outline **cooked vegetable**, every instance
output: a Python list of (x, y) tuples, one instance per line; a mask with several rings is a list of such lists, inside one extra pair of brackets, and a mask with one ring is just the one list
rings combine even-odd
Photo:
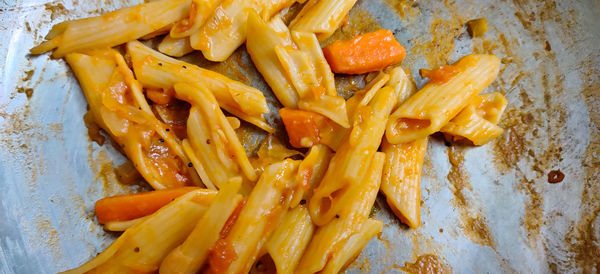
[(335, 151), (341, 144), (348, 130), (339, 125), (320, 114), (310, 111), (285, 108), (281, 108), (279, 112), (287, 132), (291, 145), (298, 148), (306, 147), (307, 148), (319, 144), (323, 144)]
[(68, 274), (83, 273), (153, 273), (157, 272), (161, 262), (168, 253), (184, 241), (207, 210), (215, 196), (215, 191), (208, 197), (204, 189), (195, 189), (183, 195), (146, 218), (138, 222), (128, 229), (107, 248), (91, 260), (77, 268), (63, 272)]
[(334, 42), (323, 49), (324, 55), (333, 71), (337, 73), (350, 74), (360, 74), (380, 70), (388, 66), (396, 64), (402, 61), (405, 56), (405, 49), (396, 41), (392, 32), (388, 30), (377, 31), (357, 36), (349, 40), (339, 40)]
[(320, 140), (319, 129), (319, 125), (324, 121), (325, 117), (314, 112), (287, 108), (280, 108), (279, 113), (284, 123), (289, 139), (291, 145), (297, 148), (312, 146), (312, 144), (318, 144)]
[(471, 37), (483, 37), (485, 32), (487, 31), (487, 23), (485, 18), (481, 18), (477, 19), (474, 19), (467, 22), (467, 30)]
[[(114, 221), (125, 221), (139, 218), (153, 213), (176, 198), (191, 191), (200, 189), (196, 187), (183, 187), (160, 190), (128, 195), (122, 195), (104, 198), (96, 202), (95, 207), (95, 212), (99, 222), (102, 224)], [(206, 189), (202, 189), (200, 194), (207, 197), (211, 197), (216, 195), (216, 191)]]

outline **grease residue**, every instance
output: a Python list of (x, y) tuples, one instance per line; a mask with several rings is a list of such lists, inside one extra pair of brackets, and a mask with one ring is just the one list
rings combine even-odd
[(419, 274), (423, 273), (432, 274), (448, 274), (452, 273), (452, 268), (442, 259), (435, 255), (428, 254), (418, 256), (415, 262), (413, 263), (406, 262), (401, 268), (401, 266), (393, 265), (393, 267), (406, 272), (411, 273)]
[(96, 188), (98, 182), (102, 182), (101, 189), (102, 197), (105, 197), (142, 191), (147, 191), (151, 189), (146, 185), (135, 185), (131, 186), (120, 184), (117, 179), (114, 171), (115, 167), (112, 161), (105, 150), (102, 149), (91, 153), (94, 157), (90, 160), (90, 167), (95, 176), (93, 181), (97, 183), (91, 185), (88, 190), (88, 194), (92, 194)]
[(381, 233), (376, 234), (377, 239), (385, 245), (386, 249), (386, 250), (390, 250), (391, 246), (391, 245), (388, 239), (383, 236), (383, 233), (379, 232)]
[(408, 18), (406, 17), (414, 17), (420, 13), (419, 7), (419, 3), (415, 0), (385, 0), (385, 3), (394, 9), (394, 11), (404, 20)]
[(56, 229), (54, 228), (49, 220), (43, 217), (43, 215), (39, 215), (35, 218), (36, 220), (35, 225), (38, 235), (44, 235), (39, 239), (44, 239), (47, 246), (51, 249), (55, 259), (58, 259), (62, 257), (62, 254), (60, 244), (60, 240)]
[(591, 61), (587, 60), (581, 64), (580, 68), (585, 71), (582, 76), (583, 84), (582, 94), (584, 95), (586, 104), (589, 112), (592, 131), (590, 133), (590, 143), (586, 149), (582, 163), (585, 173), (585, 179), (582, 193), (580, 198), (581, 208), (581, 214), (579, 220), (572, 225), (564, 238), (564, 242), (567, 247), (569, 262), (571, 262), (585, 273), (591, 273), (595, 270), (596, 272), (600, 271), (600, 238), (598, 231), (600, 224), (600, 185), (600, 96), (600, 69), (596, 66), (591, 66)]
[(50, 12), (50, 16), (51, 20), (55, 20), (57, 17), (61, 16), (66, 15), (68, 11), (64, 6), (62, 3), (46, 3), (44, 6), (46, 10)]
[(461, 222), (462, 222), (461, 227), (464, 233), (469, 239), (475, 243), (492, 247), (494, 246), (494, 240), (491, 235), (490, 230), (485, 219), (481, 217), (477, 214), (473, 215), (469, 210), (470, 206), (465, 196), (465, 192), (473, 190), (465, 171), (463, 163), (464, 161), (464, 156), (462, 151), (453, 146), (448, 149), (448, 155), (451, 166), (450, 172), (447, 176), (448, 181), (452, 184), (451, 190), (454, 195), (454, 204), (457, 208), (460, 214)]
[(34, 90), (31, 88), (21, 87), (17, 87), (17, 92), (23, 94), (24, 94), (28, 97), (26, 98), (31, 98), (33, 94)]
[(417, 37), (413, 47), (410, 48), (407, 55), (412, 56), (423, 56), (426, 60), (430, 68), (436, 68), (446, 64), (452, 63), (450, 59), (451, 56), (454, 52), (454, 41), (460, 36), (463, 31), (463, 26), (464, 22), (455, 17), (449, 20), (439, 19), (433, 19), (430, 24), (429, 30), (430, 38), (422, 37)]
[(22, 82), (26, 82), (30, 80), (34, 73), (34, 70), (29, 70), (25, 71), (25, 76), (22, 78), (21, 79)]

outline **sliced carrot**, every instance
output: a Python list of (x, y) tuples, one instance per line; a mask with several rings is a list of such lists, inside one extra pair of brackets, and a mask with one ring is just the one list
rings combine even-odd
[[(95, 203), (95, 212), (99, 222), (102, 224), (113, 221), (125, 221), (139, 218), (153, 213), (176, 198), (191, 191), (201, 189), (197, 187), (181, 187), (147, 192), (128, 195), (122, 195), (104, 198)], [(206, 190), (206, 196), (216, 195), (216, 191), (210, 190)]]
[(286, 108), (280, 108), (279, 113), (282, 119), (292, 146), (298, 148), (306, 147), (302, 142), (312, 142), (312, 144), (318, 144), (320, 140), (320, 136), (319, 125), (322, 124), (325, 117), (317, 113), (309, 111)]
[(396, 41), (392, 32), (388, 30), (380, 30), (373, 32), (357, 36), (349, 40), (339, 40), (334, 42), (323, 49), (323, 53), (334, 73), (357, 74), (381, 70), (388, 66), (401, 62), (404, 58), (406, 53), (404, 48)]

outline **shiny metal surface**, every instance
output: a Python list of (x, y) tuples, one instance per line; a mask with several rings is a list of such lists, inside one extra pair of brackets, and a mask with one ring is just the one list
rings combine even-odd
[[(453, 61), (468, 53), (494, 53), (504, 59), (501, 74), (488, 91), (502, 91), (510, 102), (501, 124), (506, 131), (499, 139), (480, 147), (460, 146), (447, 147), (441, 138), (432, 138), (426, 157), (422, 182), (422, 227), (415, 230), (400, 224), (379, 196), (374, 216), (385, 221), (383, 232), (369, 243), (360, 256), (349, 267), (350, 272), (400, 272), (397, 268), (424, 254), (436, 254), (458, 273), (543, 272), (600, 272), (600, 58), (600, 2), (595, 0), (571, 1), (499, 1), (483, 0), (429, 1), (359, 0), (347, 23), (333, 38), (343, 38), (379, 28), (391, 29), (407, 50), (407, 58), (402, 65), (410, 70), (418, 85), (424, 84), (417, 72), (419, 68), (429, 68)], [(28, 49), (40, 42), (53, 24), (65, 20), (101, 14), (140, 1), (2, 0), (0, 6), (0, 273), (54, 273), (80, 265), (105, 248), (117, 236), (103, 231), (93, 216), (93, 203), (102, 197), (136, 190), (117, 183), (112, 169), (125, 159), (108, 143), (101, 147), (89, 140), (82, 117), (86, 110), (86, 103), (76, 80), (63, 60), (51, 60), (48, 55), (28, 56)], [(242, 46), (225, 64), (205, 62), (198, 53), (184, 58), (254, 85), (266, 92), (274, 109), (277, 104), (250, 62)], [(488, 30), (484, 38), (470, 38), (464, 26), (467, 21), (482, 17), (487, 18)], [(340, 93), (349, 94), (363, 83), (363, 77), (338, 77)], [(566, 175), (562, 183), (548, 184), (547, 173), (558, 168)], [(261, 140), (255, 129), (246, 128), (243, 140)], [(269, 120), (276, 124), (276, 116), (272, 115)]]

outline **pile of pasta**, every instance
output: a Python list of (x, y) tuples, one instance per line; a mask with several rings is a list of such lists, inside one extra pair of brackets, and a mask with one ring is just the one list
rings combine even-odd
[[(100, 273), (156, 272), (165, 273), (248, 273), (252, 268), (272, 266), (277, 273), (336, 273), (344, 269), (382, 228), (382, 221), (371, 218), (370, 213), (378, 192), (384, 193), (391, 210), (412, 229), (420, 226), (420, 176), (430, 134), (441, 132), (450, 140), (467, 140), (479, 146), (502, 134), (498, 121), (508, 101), (498, 92), (480, 94), (498, 75), (501, 60), (491, 55), (467, 55), (452, 65), (420, 72), (431, 80), (419, 90), (400, 66), (393, 66), (404, 59), (404, 50), (389, 31), (379, 31), (344, 41), (337, 41), (323, 49), (319, 45), (342, 24), (356, 0), (309, 0), (287, 26), (280, 14), (294, 4), (296, 0), (158, 0), (95, 17), (64, 22), (54, 26), (46, 37), (47, 41), (31, 50), (34, 55), (53, 50), (52, 57), (64, 57), (76, 76), (89, 104), (87, 118), (108, 134), (137, 171), (155, 190), (149, 192), (104, 198), (96, 203), (96, 216), (108, 231), (124, 231), (119, 238), (95, 258), (67, 273), (95, 272)], [(220, 74), (173, 58), (199, 49), (208, 60), (224, 61), (244, 42), (254, 64), (283, 106), (279, 111), (292, 147), (303, 148), (304, 153), (289, 148), (270, 136), (261, 146), (256, 157), (249, 157), (235, 132), (242, 120), (272, 134), (274, 129), (263, 116), (270, 111), (262, 91)], [(332, 70), (343, 73), (372, 73), (366, 86), (347, 100), (338, 95)], [(139, 42), (166, 33), (157, 51)]]

